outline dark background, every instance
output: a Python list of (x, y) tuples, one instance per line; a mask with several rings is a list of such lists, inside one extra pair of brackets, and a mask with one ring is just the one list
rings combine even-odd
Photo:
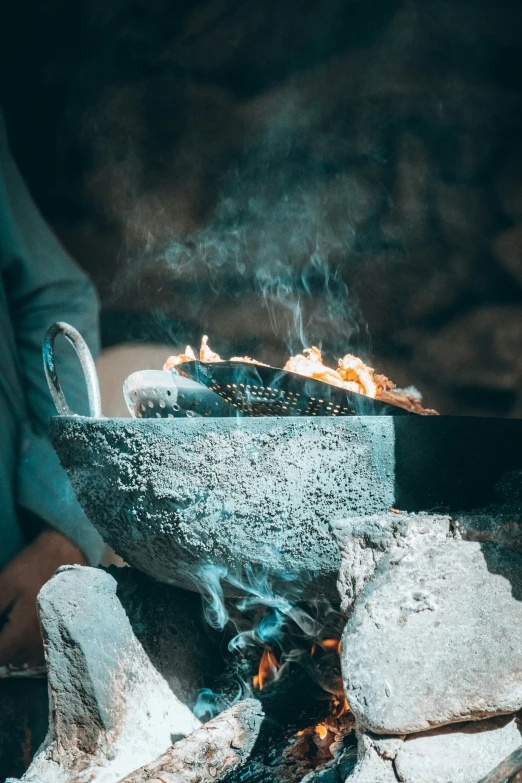
[(168, 2), (164, 0), (91, 0), (81, 3), (27, 0), (4, 5), (0, 28), (1, 96), (14, 154), (38, 205), (67, 248), (95, 280), (101, 295), (104, 345), (126, 342), (196, 343), (205, 331), (218, 351), (255, 355), (276, 364), (308, 342), (321, 343), (328, 355), (355, 350), (402, 385), (414, 384), (424, 392), (426, 403), (446, 413), (522, 416), (522, 98), (520, 89), (522, 5), (506, 0), (411, 0), (373, 0)]

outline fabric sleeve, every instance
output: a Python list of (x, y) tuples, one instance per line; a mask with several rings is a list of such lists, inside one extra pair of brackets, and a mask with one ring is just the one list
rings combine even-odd
[[(7, 214), (2, 222), (3, 242), (2, 274), (7, 295), (27, 413), (27, 423), (23, 431), (18, 470), (17, 502), (62, 532), (82, 549), (92, 564), (99, 562), (103, 545), (101, 538), (87, 519), (78, 502), (48, 438), (49, 418), (56, 414), (44, 373), (42, 359), (42, 343), (45, 332), (52, 322), (62, 320), (71, 323), (84, 337), (95, 356), (99, 349), (98, 326), (98, 303), (92, 284), (66, 252), (40, 215), (10, 155), (0, 113), (0, 168), (7, 196)], [(57, 365), (60, 381), (70, 408), (75, 413), (88, 414), (87, 392), (80, 364), (71, 346), (61, 337), (56, 342)]]

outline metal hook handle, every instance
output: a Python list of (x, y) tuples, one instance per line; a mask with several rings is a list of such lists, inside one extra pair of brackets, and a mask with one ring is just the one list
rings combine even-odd
[(59, 415), (72, 415), (64, 394), (60, 385), (55, 365), (54, 346), (55, 337), (59, 334), (63, 334), (75, 350), (82, 367), (86, 383), (88, 395), (90, 416), (96, 418), (102, 418), (100, 390), (95, 364), (91, 353), (84, 339), (76, 329), (66, 322), (55, 322), (47, 331), (43, 343), (43, 359), (45, 372), (51, 395)]

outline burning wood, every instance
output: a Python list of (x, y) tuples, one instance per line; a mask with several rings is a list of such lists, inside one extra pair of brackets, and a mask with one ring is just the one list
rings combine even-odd
[[(338, 734), (340, 723), (344, 724), (345, 721), (338, 721), (350, 709), (345, 694), (334, 694), (329, 697), (329, 713), (326, 718), (314, 725), (312, 733), (315, 733), (320, 741), (326, 740), (330, 732), (334, 735)], [(261, 692), (265, 686), (272, 684), (278, 679), (281, 669), (281, 664), (274, 653), (269, 647), (265, 647), (258, 668), (258, 672), (253, 678), (253, 687)], [(341, 642), (339, 638), (325, 638), (311, 644), (310, 653), (312, 659), (320, 650), (340, 656)], [(297, 737), (305, 734), (304, 730), (297, 732)], [(353, 720), (350, 715), (349, 723)], [(329, 741), (334, 741), (332, 736)], [(307, 729), (310, 734), (311, 729)]]
[(234, 705), (183, 739), (177, 742), (156, 760), (144, 766), (122, 779), (119, 783), (216, 783), (227, 773), (241, 766), (247, 759), (258, 737), (264, 715), (261, 704), (257, 700), (249, 699)]
[[(321, 351), (317, 347), (313, 346), (303, 350), (303, 353), (289, 358), (282, 370), (324, 382), (328, 384), (400, 407), (417, 414), (428, 415), (438, 415), (436, 410), (423, 408), (419, 396), (408, 391), (397, 390), (394, 383), (383, 374), (375, 374), (374, 369), (365, 364), (359, 357), (349, 354), (339, 359), (337, 369), (331, 368), (324, 364)], [(196, 357), (191, 347), (187, 346), (184, 353), (170, 356), (162, 369), (167, 370), (188, 361), (194, 361)], [(199, 355), (200, 362), (213, 363), (225, 361), (208, 346), (208, 336), (204, 335), (202, 339)], [(232, 357), (230, 361), (269, 366), (249, 357)]]

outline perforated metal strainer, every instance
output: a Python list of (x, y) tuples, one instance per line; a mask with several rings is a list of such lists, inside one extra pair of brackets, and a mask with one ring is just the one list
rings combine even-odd
[[(136, 418), (174, 418), (195, 416), (216, 417), (333, 416), (415, 415), (397, 406), (290, 372), (268, 366), (242, 362), (228, 362), (206, 363), (194, 361), (184, 363), (168, 371), (147, 370), (134, 373), (125, 380), (123, 391), (131, 415)], [(102, 416), (99, 388), (95, 365), (88, 348), (80, 334), (68, 324), (61, 322), (52, 325), (46, 335), (43, 347), (44, 365), (50, 389), (60, 416), (71, 414), (58, 380), (54, 360), (54, 339), (60, 332), (72, 343), (80, 359), (86, 379), (90, 406), (90, 415), (97, 418)]]
[(178, 365), (179, 372), (207, 387), (235, 408), (240, 415), (253, 417), (270, 416), (334, 416), (371, 415), (414, 415), (399, 407), (313, 379), (272, 367), (242, 362), (228, 362), (206, 363), (195, 361)]
[(233, 416), (238, 414), (231, 405), (205, 386), (174, 371), (163, 371), (147, 370), (133, 373), (126, 380), (123, 387), (124, 397), (131, 415), (136, 418), (177, 418), (205, 416)]

